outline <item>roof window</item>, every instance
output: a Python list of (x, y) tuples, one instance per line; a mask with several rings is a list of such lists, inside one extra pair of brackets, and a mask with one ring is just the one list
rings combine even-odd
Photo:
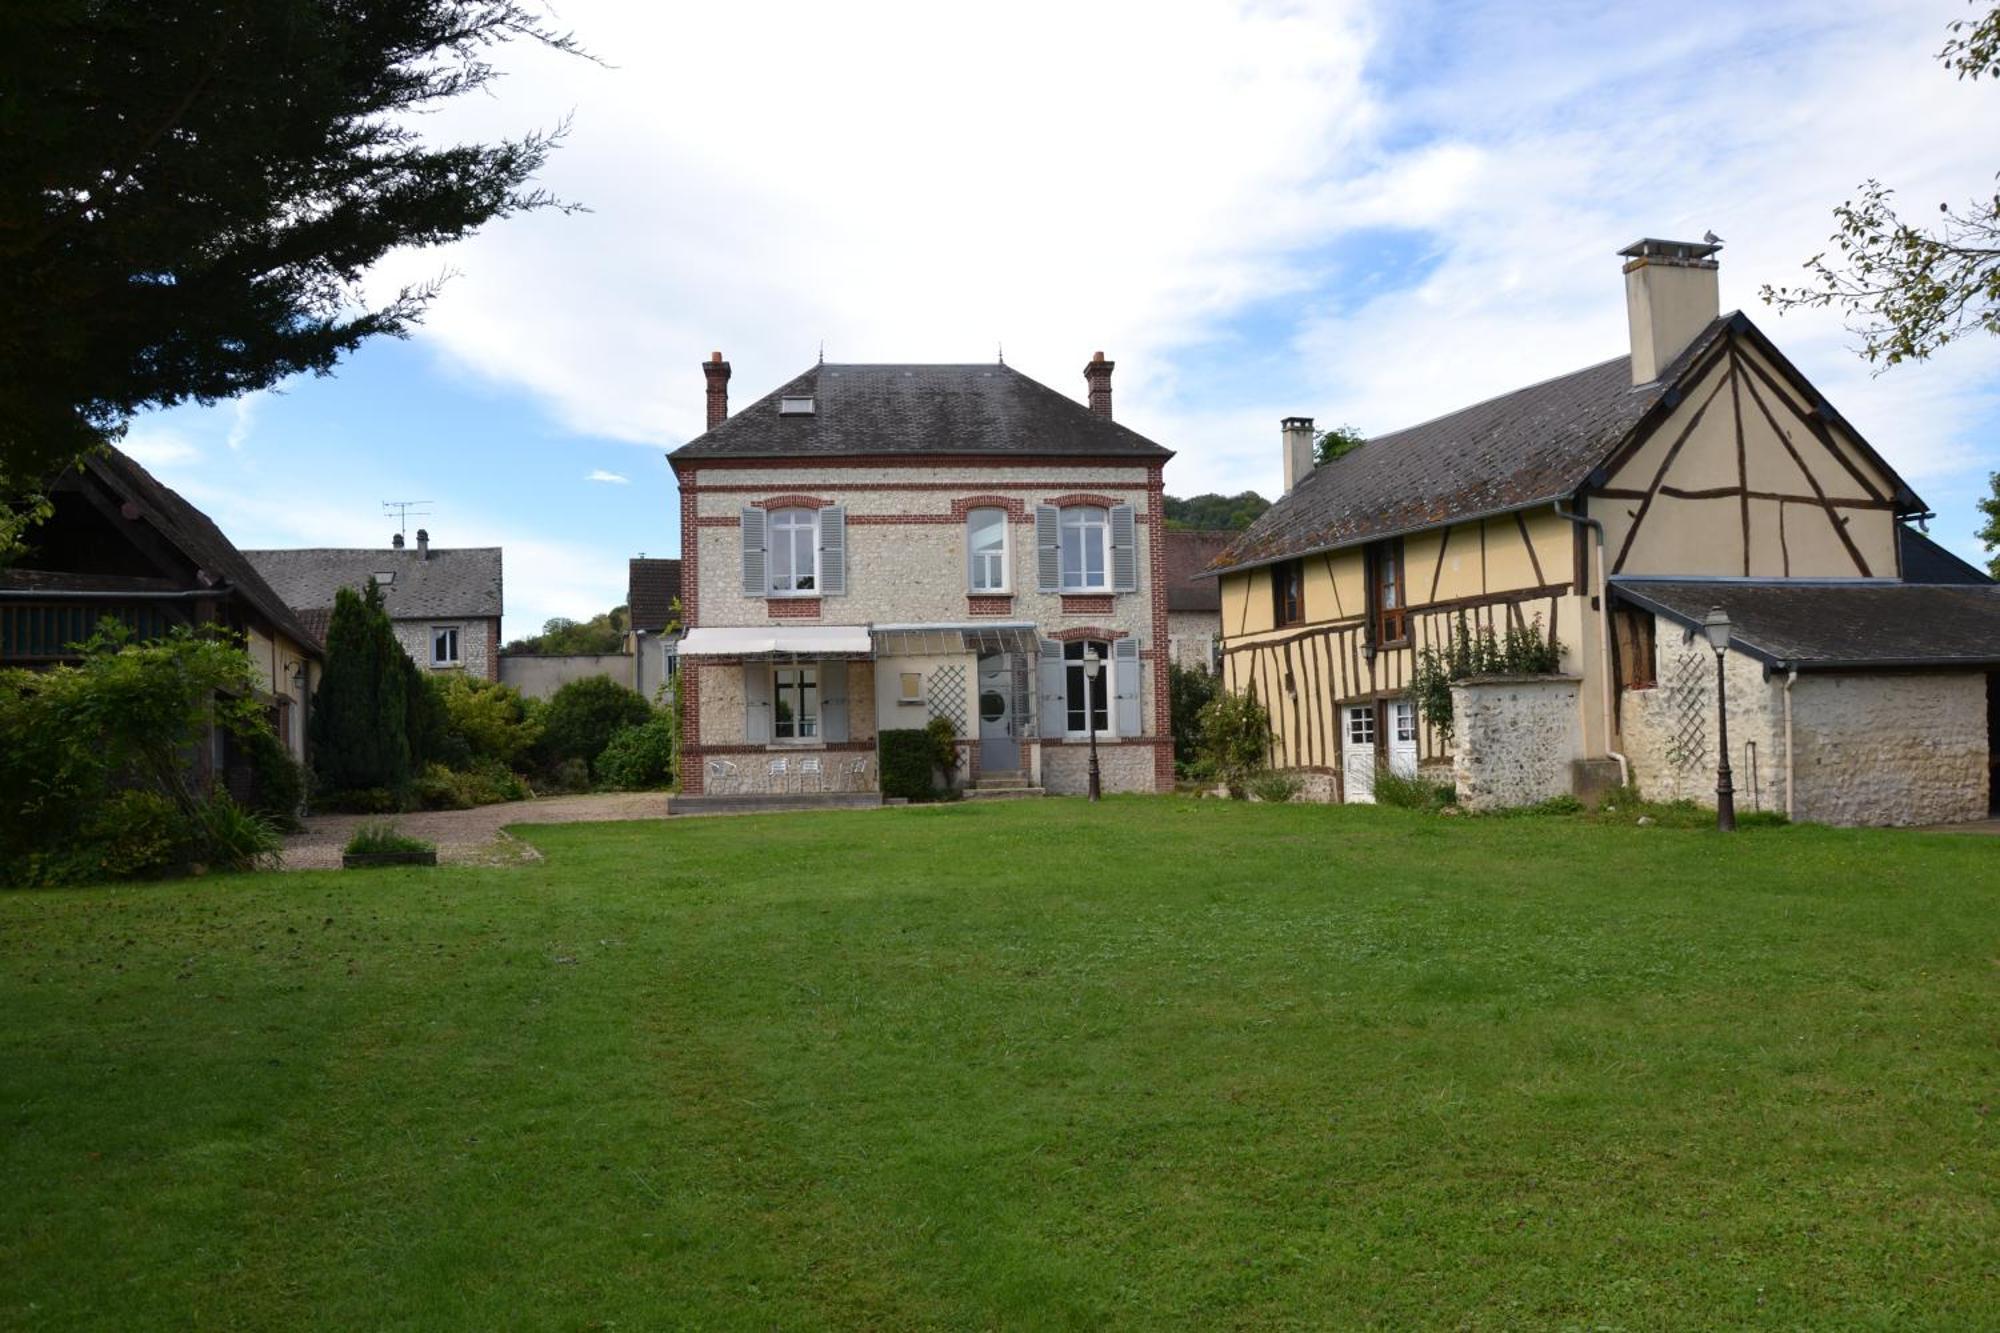
[(815, 415), (815, 399), (811, 396), (784, 396), (780, 398), (779, 411), (780, 416), (801, 415)]
[(386, 588), (395, 582), (395, 571), (377, 571), (372, 574), (373, 580), (379, 585)]

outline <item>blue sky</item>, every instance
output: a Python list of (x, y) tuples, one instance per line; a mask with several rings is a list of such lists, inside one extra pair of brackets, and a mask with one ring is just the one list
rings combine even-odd
[(2000, 341), (1984, 337), (1876, 377), (1834, 316), (1778, 316), (1755, 296), (1825, 244), (1832, 206), (1872, 174), (1896, 186), (1915, 211), (1990, 190), (2000, 141), (2000, 88), (1958, 84), (1931, 59), (1963, 4), (1850, 1), (1676, 7), (1556, 3), (1017, 3), (1005, 15), (936, 4), (644, 6), (585, 0), (559, 13), (606, 65), (513, 51), (497, 91), (426, 121), (437, 138), (515, 133), (575, 116), (544, 182), (593, 211), (513, 219), (450, 251), (397, 255), (373, 279), (381, 290), (449, 270), (454, 276), (415, 338), (373, 345), (332, 375), (234, 403), (159, 412), (134, 423), (128, 447), (248, 546), (387, 543), (384, 499), (430, 499), (434, 541), (505, 546), (509, 636), (622, 601), (628, 555), (678, 553), (677, 507), (663, 453), (700, 428), (703, 358), (720, 348), (735, 365), (734, 402), (755, 398), (809, 363), (824, 339), (829, 360), (984, 360), (1003, 342), (1011, 364), (1081, 398), (1081, 365), (1098, 348), (1117, 360), (1117, 415), (1180, 453), (1167, 474), (1172, 491), (1276, 489), (1278, 417), (1300, 413), (1380, 432), (1625, 350), (1617, 248), (1641, 235), (1723, 234), (1723, 304), (1748, 310), (1939, 512), (1933, 533), (1968, 557), (1986, 471), (2000, 466)]

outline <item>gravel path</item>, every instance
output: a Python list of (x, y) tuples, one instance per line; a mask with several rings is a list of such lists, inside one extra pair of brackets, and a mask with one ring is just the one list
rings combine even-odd
[(342, 848), (359, 825), (390, 818), (400, 832), (437, 844), (441, 864), (496, 864), (536, 858), (535, 850), (501, 832), (504, 825), (517, 824), (593, 822), (665, 818), (669, 799), (665, 793), (649, 792), (552, 797), (491, 805), (463, 811), (421, 812), (395, 816), (337, 814), (308, 818), (306, 832), (286, 837), (283, 855), (284, 869), (319, 869), (339, 867)]

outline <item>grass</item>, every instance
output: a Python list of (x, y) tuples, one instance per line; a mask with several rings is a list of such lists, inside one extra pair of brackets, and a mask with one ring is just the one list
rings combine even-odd
[(377, 855), (428, 852), (436, 850), (430, 842), (401, 833), (393, 822), (378, 821), (360, 825), (343, 848), (348, 855)]
[(1737, 834), (1559, 819), (1451, 820), (1393, 810), (1136, 798), (523, 829), (547, 859), (515, 868), (242, 876), (189, 883), (0, 894), (0, 1325), (16, 1327), (1408, 1327), (1966, 1327), (1993, 1318), (2000, 1272), (1995, 1025), (2000, 846), (1986, 839), (1786, 827)]

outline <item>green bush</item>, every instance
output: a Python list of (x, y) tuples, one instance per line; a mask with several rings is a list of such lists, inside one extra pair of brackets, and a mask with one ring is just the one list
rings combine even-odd
[(938, 764), (936, 739), (927, 729), (912, 729), (883, 730), (878, 736), (881, 790), (884, 797), (920, 801), (931, 799), (936, 784), (934, 777)]
[(1243, 799), (1247, 780), (1262, 767), (1268, 751), (1270, 732), (1269, 715), (1256, 698), (1254, 688), (1244, 695), (1222, 691), (1201, 710), (1201, 757), (1234, 799)]
[(362, 595), (344, 587), (337, 591), (326, 637), (327, 656), (312, 713), (313, 759), (319, 787), (329, 792), (342, 792), (375, 788), (400, 789), (412, 774), (408, 691), (412, 665), (396, 640), (378, 585), (370, 578)]
[(1427, 811), (1435, 811), (1456, 803), (1456, 791), (1452, 785), (1439, 783), (1419, 776), (1406, 776), (1378, 768), (1373, 781), (1373, 793), (1376, 803), (1391, 807)]
[(1490, 629), (1472, 632), (1465, 615), (1461, 612), (1442, 652), (1427, 647), (1419, 654), (1409, 687), (1422, 717), (1446, 739), (1454, 731), (1451, 685), (1481, 675), (1545, 675), (1560, 671), (1562, 646), (1552, 632), (1544, 636), (1539, 615), (1525, 627), (1510, 627), (1502, 637)]
[(452, 768), (466, 768), (473, 759), (491, 759), (511, 768), (528, 759), (543, 731), (540, 711), (513, 686), (455, 673), (443, 679), (440, 690), (448, 731), (462, 742), (468, 752), (464, 761), (453, 760)]
[(1220, 678), (1206, 671), (1184, 667), (1176, 663), (1169, 666), (1170, 724), (1175, 762), (1178, 770), (1185, 776), (1197, 776), (1194, 770), (1201, 765), (1201, 712), (1220, 690)]
[(661, 715), (637, 726), (627, 727), (614, 735), (599, 758), (598, 778), (604, 785), (621, 790), (648, 790), (666, 787), (674, 778), (673, 722), (669, 716)]
[(536, 779), (537, 790), (544, 795), (560, 795), (585, 793), (590, 791), (592, 786), (589, 770), (581, 759), (570, 758), (558, 761), (547, 768)]
[(407, 802), (403, 794), (379, 787), (319, 793), (315, 797), (315, 809), (328, 812), (365, 814), (390, 813), (403, 809)]
[(238, 805), (224, 793), (218, 791), (197, 806), (195, 814), (196, 837), (190, 849), (192, 862), (209, 868), (242, 871), (264, 868), (273, 864), (282, 845), (277, 830), (270, 820)]
[(363, 825), (354, 832), (343, 851), (351, 855), (375, 855), (395, 853), (410, 853), (435, 851), (435, 844), (400, 833), (392, 822), (382, 821)]
[(272, 730), (262, 726), (238, 738), (251, 770), (251, 791), (247, 807), (283, 831), (296, 831), (300, 826), (299, 816), (305, 804), (307, 776), (304, 768), (290, 753)]
[(593, 773), (603, 751), (617, 731), (649, 721), (653, 712), (641, 694), (607, 677), (598, 676), (572, 681), (560, 687), (550, 701), (543, 722), (540, 750), (545, 762), (552, 764), (571, 759), (579, 760)]
[(1278, 804), (1289, 803), (1297, 797), (1303, 788), (1303, 781), (1295, 775), (1278, 771), (1265, 771), (1248, 779), (1247, 792), (1259, 802)]
[(531, 794), (524, 780), (493, 759), (480, 759), (459, 770), (435, 763), (428, 765), (411, 784), (415, 807), (428, 810), (462, 810), (484, 805), (527, 799)]

